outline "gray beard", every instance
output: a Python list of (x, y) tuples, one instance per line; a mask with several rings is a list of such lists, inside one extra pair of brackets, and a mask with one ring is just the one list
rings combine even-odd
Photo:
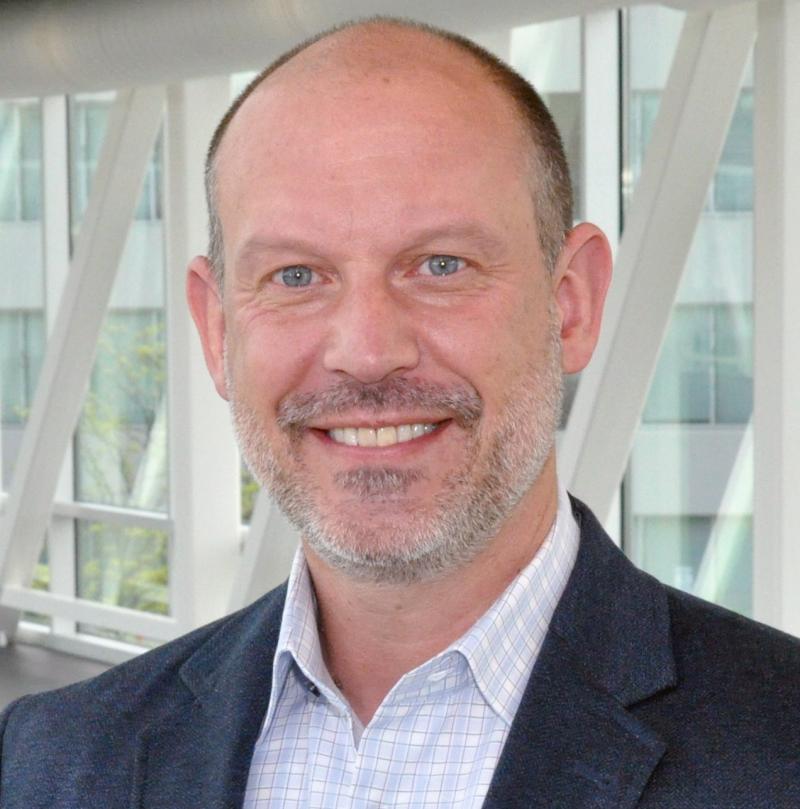
[(278, 423), (294, 448), (305, 423), (311, 418), (352, 408), (380, 410), (420, 404), (454, 412), (454, 419), (466, 431), (467, 459), (461, 467), (447, 475), (431, 507), (407, 504), (401, 520), (387, 504), (400, 502), (410, 486), (425, 479), (424, 470), (364, 467), (337, 474), (334, 480), (343, 493), (353, 496), (350, 503), (364, 518), (354, 519), (323, 506), (320, 491), (294, 449), (292, 462), (280, 463), (256, 414), (237, 394), (226, 360), (226, 375), (234, 426), (244, 459), (253, 476), (267, 489), (308, 546), (327, 564), (356, 580), (396, 584), (430, 580), (467, 565), (487, 547), (540, 474), (552, 449), (561, 410), (562, 386), (558, 324), (551, 312), (549, 343), (542, 366), (529, 366), (513, 388), (484, 452), (479, 441), (483, 404), (473, 388), (443, 388), (403, 378), (367, 386), (348, 381), (320, 394), (290, 395), (279, 404)]

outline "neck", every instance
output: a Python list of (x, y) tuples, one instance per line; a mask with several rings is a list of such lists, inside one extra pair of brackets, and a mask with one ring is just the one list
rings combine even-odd
[(433, 580), (401, 585), (379, 584), (355, 580), (329, 567), (306, 546), (305, 553), (318, 602), (321, 645), (328, 669), (362, 723), (367, 724), (386, 695), (401, 677), (448, 647), (468, 630), (533, 558), (550, 530), (557, 512), (557, 490), (552, 460), (548, 463), (550, 475), (543, 473), (487, 548), (467, 565)]

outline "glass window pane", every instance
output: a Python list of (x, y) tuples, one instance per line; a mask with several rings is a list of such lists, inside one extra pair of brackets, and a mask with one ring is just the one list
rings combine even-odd
[(148, 528), (115, 525), (94, 521), (77, 520), (76, 524), (78, 597), (111, 605), (160, 614), (169, 614), (168, 536), (166, 532)]
[(18, 180), (21, 145), (20, 140), (21, 134), (20, 129), (18, 108), (15, 104), (8, 102), (0, 102), (0, 221), (13, 221), (18, 218), (17, 210), (19, 193)]
[[(76, 548), (77, 596), (91, 601), (164, 615), (170, 614), (169, 583), (169, 538), (167, 532), (139, 527), (113, 525), (101, 522), (78, 520), (76, 524)], [(81, 625), (81, 632), (146, 646), (155, 644), (144, 637), (94, 626)]]
[(42, 363), (46, 338), (44, 282), (43, 229), (41, 218), (41, 107), (37, 100), (0, 101), (0, 251), (4, 259), (0, 262), (0, 426), (2, 430), (2, 461), (0, 489), (7, 489), (10, 484), (24, 428), (32, 403)]
[(548, 106), (561, 134), (570, 170), (574, 194), (576, 219), (581, 219), (583, 207), (580, 183), (582, 176), (582, 139), (583, 119), (581, 60), (581, 18), (574, 17), (546, 23), (517, 27), (512, 30), (510, 61), (513, 67), (532, 83)]
[(69, 98), (70, 204), (70, 221), (73, 238), (77, 232), (88, 201), (91, 182), (99, 157), (105, 133), (110, 107), (114, 97), (114, 93), (97, 93), (93, 94), (79, 94)]
[(129, 311), (111, 311), (107, 316), (100, 339), (90, 387), (76, 434), (76, 495), (79, 499), (98, 503), (137, 507), (149, 510), (166, 510), (167, 481), (166, 454), (165, 350), (163, 312), (159, 310)]
[(709, 517), (677, 516), (647, 516), (635, 518), (630, 549), (631, 555), (639, 565), (666, 583), (684, 590), (692, 590), (708, 541), (712, 522)]
[(160, 135), (155, 144), (153, 158), (150, 162), (144, 179), (143, 188), (135, 214), (135, 219), (146, 220), (158, 220), (162, 218), (161, 202), (162, 198), (162, 170), (163, 158), (162, 154), (163, 146), (162, 139)]
[(38, 104), (26, 104), (20, 108), (20, 125), (22, 136), (20, 142), (20, 218), (27, 221), (36, 221), (42, 218), (42, 126), (41, 109)]
[(751, 417), (753, 406), (753, 327), (752, 304), (715, 306), (715, 389), (717, 394), (715, 400), (715, 419), (718, 423), (747, 424)]
[[(45, 541), (43, 548), (38, 561), (34, 569), (32, 577), (30, 581), (30, 587), (35, 590), (46, 591), (51, 591), (51, 572), (48, 548), (49, 536)], [(21, 615), (21, 620), (25, 622), (48, 627), (51, 625), (51, 616), (45, 614), (27, 611), (24, 611)]]
[(29, 413), (44, 354), (45, 334), (44, 314), (40, 311), (16, 311), (0, 310), (0, 378), (2, 378), (3, 403), (2, 416), (3, 425), (24, 425)]
[(726, 140), (714, 184), (713, 206), (716, 211), (753, 211), (753, 93), (751, 88), (744, 87), (738, 101)]
[(662, 90), (667, 80), (685, 13), (661, 6), (634, 7), (625, 12), (623, 71), (625, 83), (624, 111), (625, 119), (623, 124), (625, 147), (625, 163), (623, 167), (623, 197), (626, 204), (630, 203), (635, 186), (638, 181), (660, 104)]
[(712, 316), (710, 307), (700, 306), (686, 306), (675, 309), (662, 349), (643, 415), (643, 420), (650, 423), (665, 422), (706, 423), (711, 420), (713, 350), (712, 341)]
[(0, 221), (39, 221), (42, 214), (42, 128), (41, 107), (38, 101), (32, 100), (0, 102)]
[(745, 614), (751, 612), (752, 596), (752, 518), (748, 515), (721, 515), (716, 517), (676, 516), (656, 516), (638, 517), (634, 519), (627, 548), (629, 554), (637, 564), (667, 584), (710, 600)]

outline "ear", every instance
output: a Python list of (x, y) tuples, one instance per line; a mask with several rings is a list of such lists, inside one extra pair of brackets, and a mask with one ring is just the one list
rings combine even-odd
[(186, 291), (189, 307), (201, 341), (206, 363), (218, 393), (224, 400), (228, 398), (224, 367), (225, 323), (224, 312), (220, 289), (207, 258), (203, 256), (197, 256), (189, 263), (186, 285)]
[(581, 223), (570, 231), (561, 250), (554, 275), (554, 297), (561, 316), (562, 366), (563, 372), (569, 374), (579, 372), (588, 364), (598, 340), (604, 302), (611, 277), (612, 257), (608, 241), (600, 229), (590, 223)]

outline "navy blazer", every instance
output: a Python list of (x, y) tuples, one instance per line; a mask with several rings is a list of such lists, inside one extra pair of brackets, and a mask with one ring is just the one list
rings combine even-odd
[[(661, 809), (797, 809), (800, 805), (800, 641), (664, 586), (628, 563), (583, 504), (573, 503), (582, 534), (576, 565), (557, 609), (496, 770), (485, 804), (490, 809), (517, 807), (559, 809), (650, 807)], [(245, 609), (83, 683), (17, 701), (3, 713), (0, 808), (11, 809), (240, 809), (252, 752), (268, 704), (271, 672), (285, 594), (285, 584)]]

